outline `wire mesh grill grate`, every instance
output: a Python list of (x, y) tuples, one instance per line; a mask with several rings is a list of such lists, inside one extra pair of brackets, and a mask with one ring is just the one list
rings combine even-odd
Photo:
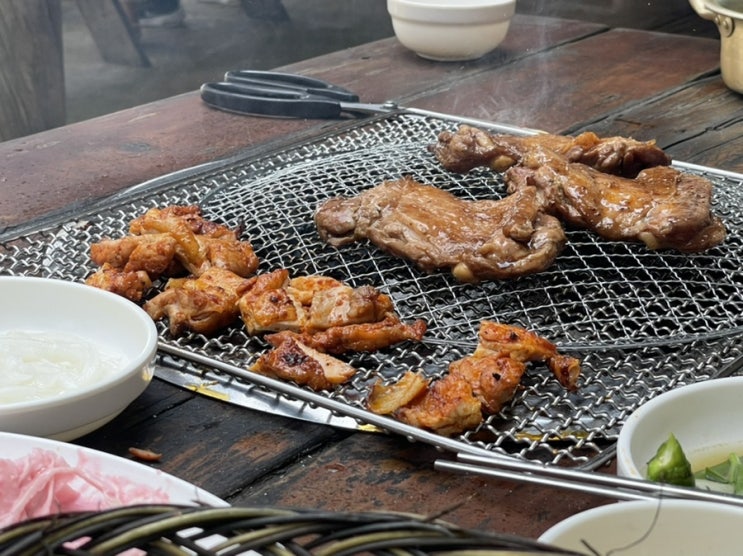
[[(331, 133), (258, 156), (247, 155), (199, 170), (167, 176), (89, 210), (0, 239), (0, 273), (82, 281), (93, 270), (88, 245), (103, 238), (125, 235), (130, 221), (150, 207), (199, 203), (206, 217), (231, 226), (241, 226), (261, 260), (261, 271), (287, 267), (294, 275), (322, 273), (355, 285), (372, 284), (390, 295), (403, 319), (423, 318), (430, 324), (425, 341), (418, 345), (405, 344), (377, 354), (356, 354), (348, 360), (361, 370), (351, 383), (326, 396), (361, 409), (372, 381), (381, 376), (390, 379), (411, 368), (420, 368), (434, 377), (444, 373), (449, 362), (472, 352), (481, 320), (491, 319), (532, 329), (583, 359), (583, 379), (579, 393), (565, 393), (545, 371), (530, 369), (512, 406), (487, 420), (481, 428), (458, 437), (462, 445), (554, 463), (589, 465), (614, 442), (623, 419), (639, 404), (678, 385), (714, 377), (740, 354), (738, 336), (743, 324), (743, 277), (740, 269), (743, 178), (706, 169), (702, 172), (714, 182), (714, 208), (727, 224), (729, 235), (723, 244), (704, 253), (692, 255), (649, 251), (642, 245), (606, 242), (585, 231), (568, 231), (568, 246), (548, 271), (507, 282), (460, 284), (446, 273), (427, 274), (369, 244), (359, 243), (335, 249), (319, 241), (312, 218), (318, 204), (331, 197), (353, 195), (386, 179), (399, 179), (403, 174), (471, 199), (502, 197), (506, 191), (499, 176), (486, 170), (457, 175), (444, 172), (426, 148), (442, 130), (454, 128), (458, 122), (428, 117), (398, 114), (351, 124)], [(266, 349), (265, 343), (236, 327), (213, 339), (194, 334), (172, 339), (161, 323), (161, 342), (245, 369)]]

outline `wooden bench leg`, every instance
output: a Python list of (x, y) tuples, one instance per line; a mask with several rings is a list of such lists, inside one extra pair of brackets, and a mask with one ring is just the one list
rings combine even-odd
[(62, 16), (60, 0), (4, 0), (0, 11), (0, 96), (3, 100), (0, 104), (0, 142), (66, 124), (64, 73), (62, 39)]

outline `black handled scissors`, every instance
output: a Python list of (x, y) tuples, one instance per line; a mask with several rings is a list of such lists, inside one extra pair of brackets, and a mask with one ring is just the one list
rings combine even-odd
[(244, 114), (261, 115), (277, 117), (330, 119), (342, 117), (343, 113), (356, 114), (375, 114), (389, 112), (397, 108), (393, 103), (377, 104), (360, 103), (358, 95), (348, 90), (321, 80), (299, 75), (279, 72), (250, 70), (227, 71), (223, 81), (204, 83), (200, 89), (201, 97), (204, 102), (217, 109)]

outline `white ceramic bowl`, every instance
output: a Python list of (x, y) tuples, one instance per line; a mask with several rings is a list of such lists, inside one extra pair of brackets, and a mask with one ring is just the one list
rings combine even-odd
[(403, 45), (424, 58), (439, 61), (463, 61), (476, 59), (495, 49), (504, 39), (515, 11), (515, 0), (388, 0), (387, 5), (396, 37)]
[(154, 359), (157, 347), (157, 331), (151, 318), (137, 305), (119, 296), (84, 284), (41, 278), (0, 276), (0, 334), (19, 332), (37, 334), (70, 334), (83, 339), (90, 344), (117, 356), (117, 366), (89, 384), (80, 385), (77, 389), (44, 399), (0, 402), (0, 431), (11, 432), (68, 440), (84, 435), (110, 421), (143, 392), (152, 379)]
[[(104, 479), (108, 486), (113, 485), (128, 495), (136, 498), (124, 500), (124, 504), (145, 503), (165, 503), (185, 505), (228, 506), (227, 502), (192, 484), (149, 466), (131, 460), (72, 444), (43, 438), (0, 432), (1, 459), (12, 463), (20, 460), (27, 463), (35, 450), (50, 452), (62, 458), (66, 464), (57, 469), (74, 468), (79, 475), (58, 473), (56, 477), (64, 477), (65, 484), (76, 490), (75, 485), (84, 484), (76, 482), (78, 476), (94, 480), (87, 484), (96, 484), (95, 479)], [(9, 502), (2, 496), (17, 487), (3, 483), (5, 481), (17, 481), (28, 489), (28, 484), (24, 483), (23, 478), (12, 478), (4, 474), (0, 474), (0, 501)], [(0, 507), (0, 523), (9, 519), (13, 521), (18, 519), (17, 515), (10, 516), (10, 510), (17, 501), (12, 499), (10, 507)], [(36, 478), (35, 487), (41, 491), (50, 483)], [(33, 504), (24, 508), (29, 511), (38, 511), (39, 507)], [(26, 499), (35, 493), (25, 491), (22, 496)], [(5, 461), (0, 461), (0, 468), (5, 469)], [(83, 507), (74, 509), (99, 509)]]
[(727, 505), (695, 501), (666, 499), (659, 501), (639, 501), (614, 503), (577, 514), (557, 524), (544, 533), (539, 540), (551, 545), (588, 554), (585, 541), (595, 550), (595, 554), (615, 554), (625, 556), (652, 555), (656, 556), (671, 555), (675, 556), (690, 555), (698, 556), (706, 554), (721, 556), (740, 554), (743, 541), (743, 530), (739, 527), (743, 520), (743, 508)]
[(656, 453), (661, 444), (666, 441), (671, 433), (677, 438), (691, 464), (694, 471), (725, 460), (732, 451), (743, 455), (743, 400), (743, 377), (728, 377), (701, 382), (681, 387), (665, 393), (644, 404), (629, 416), (620, 432), (617, 444), (617, 471), (619, 475), (634, 478), (646, 478), (647, 463)]

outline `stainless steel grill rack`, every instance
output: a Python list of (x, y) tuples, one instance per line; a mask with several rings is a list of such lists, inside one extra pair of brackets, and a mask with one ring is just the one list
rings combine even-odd
[[(445, 273), (426, 274), (364, 242), (336, 249), (318, 240), (312, 217), (317, 204), (330, 197), (355, 194), (384, 180), (408, 175), (470, 199), (501, 197), (506, 193), (499, 175), (483, 170), (460, 176), (443, 171), (427, 149), (441, 130), (456, 128), (459, 120), (399, 113), (344, 124), (323, 135), (160, 178), (75, 213), (61, 215), (0, 235), (0, 273), (52, 277), (81, 282), (93, 270), (88, 245), (103, 238), (125, 235), (130, 221), (150, 207), (199, 203), (206, 217), (231, 226), (241, 226), (261, 260), (261, 272), (286, 267), (293, 275), (323, 273), (356, 285), (371, 284), (390, 294), (402, 319), (424, 318), (430, 327), (422, 344), (404, 344), (377, 354), (358, 354), (347, 359), (360, 370), (351, 383), (325, 395), (243, 371), (267, 348), (260, 338), (248, 337), (239, 326), (211, 338), (194, 334), (172, 339), (161, 322), (160, 378), (249, 407), (350, 428), (377, 427), (455, 451), (506, 455), (549, 463), (591, 468), (609, 457), (623, 420), (641, 403), (676, 386), (733, 372), (743, 349), (739, 338), (743, 325), (743, 277), (740, 266), (743, 243), (743, 176), (680, 163), (687, 171), (701, 173), (714, 182), (714, 206), (730, 233), (724, 244), (698, 255), (648, 251), (643, 245), (606, 242), (585, 231), (568, 231), (568, 246), (548, 271), (507, 282), (462, 285)], [(543, 370), (531, 368), (511, 406), (478, 429), (450, 440), (366, 412), (364, 402), (372, 382), (381, 376), (390, 379), (411, 368), (420, 368), (433, 377), (445, 373), (448, 363), (472, 352), (482, 319), (492, 319), (533, 329), (584, 361), (580, 392), (567, 393)]]

